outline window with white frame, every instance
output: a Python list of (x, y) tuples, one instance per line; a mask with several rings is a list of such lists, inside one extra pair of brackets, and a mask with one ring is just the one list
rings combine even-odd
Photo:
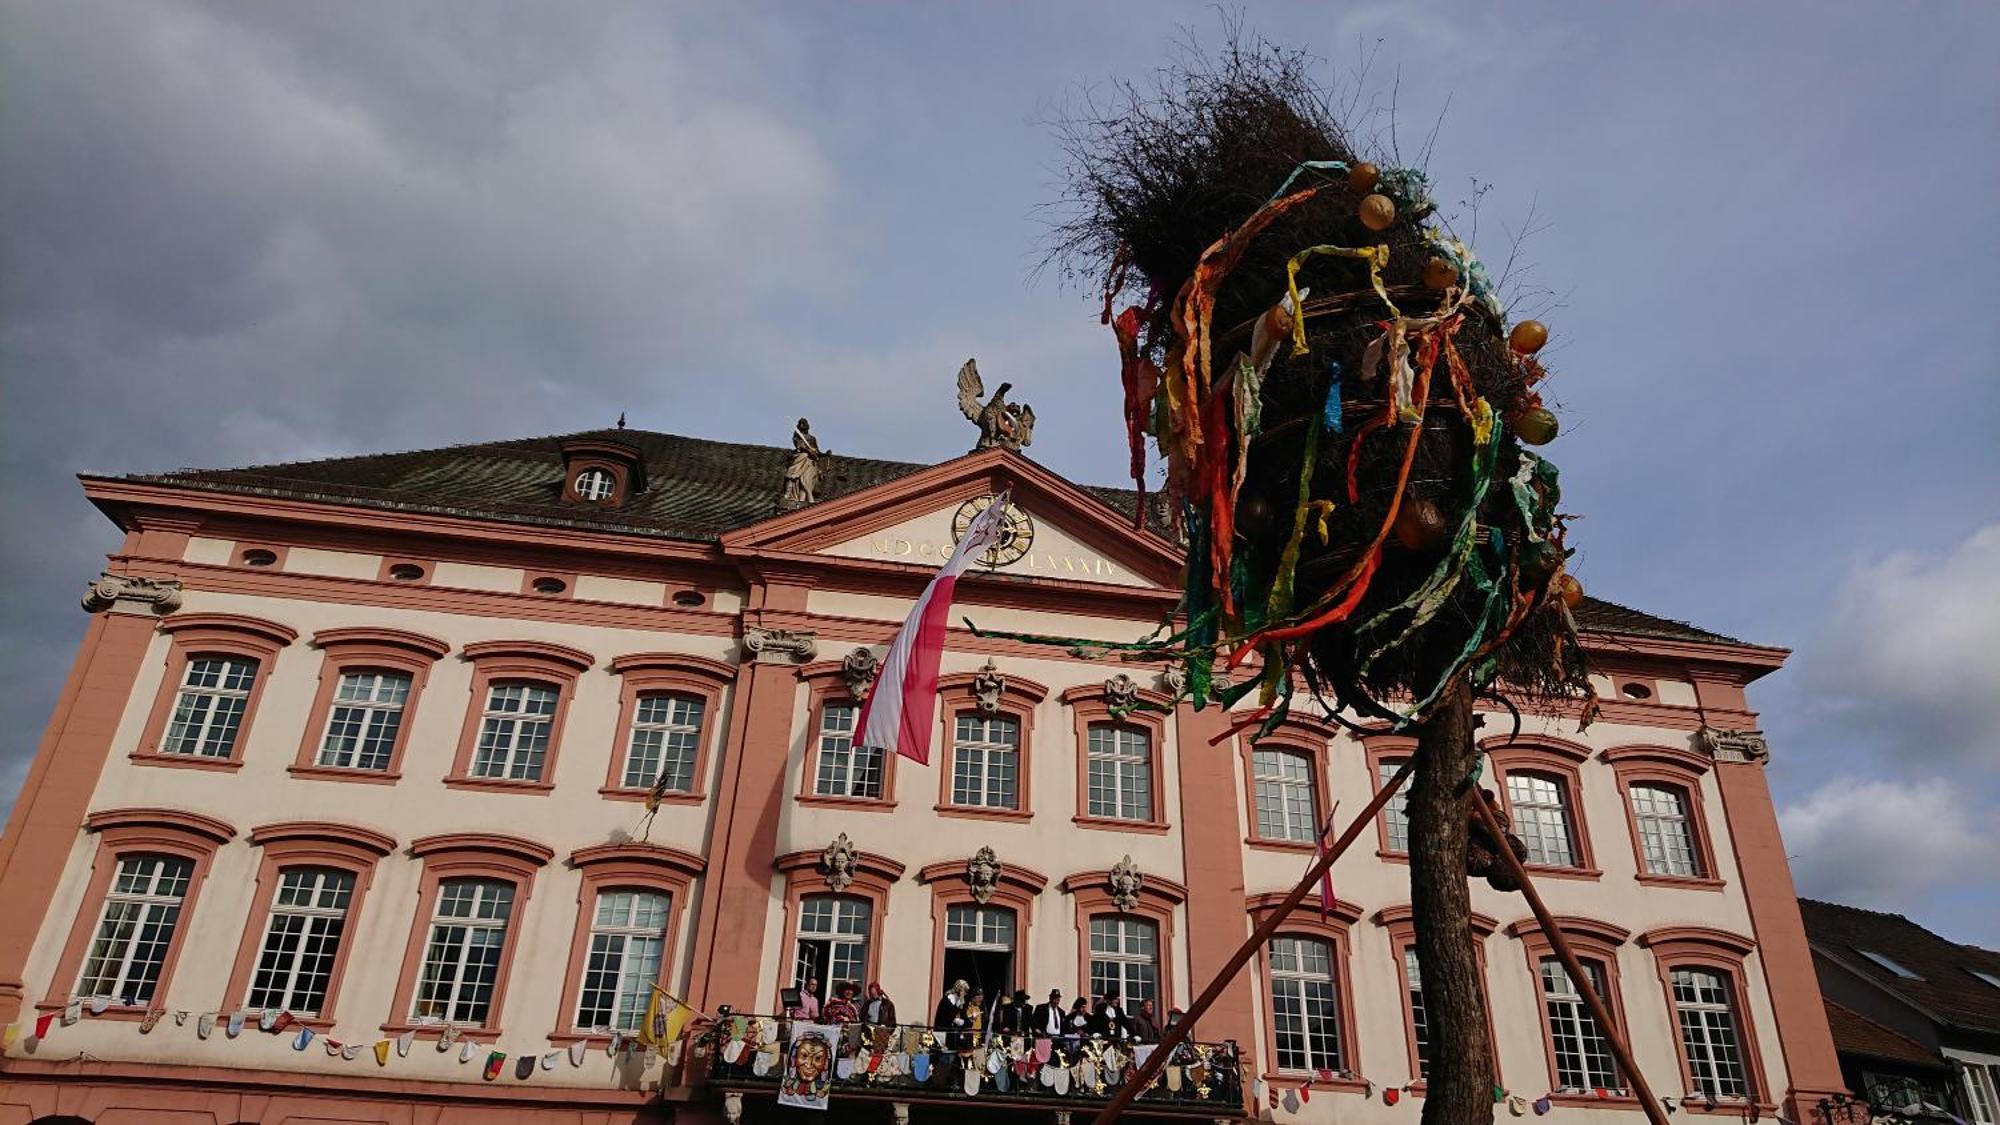
[(326, 868), (298, 867), (281, 869), (246, 1006), (251, 1009), (281, 1009), (300, 1015), (321, 1015), (344, 932), (344, 927), (354, 885), (354, 875), (348, 871)]
[(1281, 1070), (1299, 1072), (1344, 1069), (1340, 1020), (1339, 985), (1334, 965), (1334, 946), (1326, 940), (1303, 937), (1275, 937), (1269, 945), (1270, 977), (1278, 1065)]
[(1561, 780), (1551, 775), (1528, 772), (1507, 774), (1506, 783), (1514, 830), (1525, 842), (1529, 863), (1566, 867), (1575, 867), (1577, 851), (1571, 825), (1572, 819), (1567, 788)]
[(503, 682), (490, 685), (477, 746), (470, 771), (474, 777), (514, 780), (541, 781), (560, 691), (555, 686), (533, 682)]
[(574, 486), (575, 493), (583, 499), (590, 501), (598, 501), (610, 498), (615, 490), (615, 479), (610, 472), (600, 469), (587, 469), (576, 476)]
[(1961, 1061), (1961, 1075), (1967, 1094), (1968, 1104), (1977, 1125), (1995, 1125), (2000, 1122), (2000, 1096), (1996, 1096), (1994, 1073), (1996, 1067)]
[(1651, 783), (1634, 783), (1628, 790), (1645, 869), (1648, 874), (1695, 877), (1705, 875), (1695, 843), (1688, 805), (1688, 794), (1681, 788)]
[(668, 792), (692, 792), (704, 711), (703, 699), (685, 694), (649, 693), (637, 697), (622, 784), (634, 788), (656, 788)]
[(1118, 992), (1127, 1008), (1135, 1010), (1141, 1001), (1151, 999), (1158, 1001), (1159, 969), (1159, 939), (1157, 925), (1150, 920), (1123, 916), (1097, 916), (1090, 919), (1090, 988), (1093, 996), (1102, 996), (1113, 990)]
[(1295, 750), (1257, 749), (1252, 751), (1252, 768), (1258, 839), (1311, 843), (1319, 837), (1312, 756)]
[(672, 896), (664, 891), (617, 889), (597, 892), (575, 1025), (579, 1031), (607, 1030), (638, 1031), (655, 985), (659, 979), (665, 952), (665, 934), (672, 907)]
[(952, 804), (960, 806), (1012, 809), (1019, 808), (1018, 786), (1020, 741), (1020, 724), (1015, 718), (1003, 715), (982, 715), (968, 712), (956, 715), (953, 760)]
[(342, 671), (337, 685), (317, 762), (319, 766), (384, 771), (389, 767), (413, 680), (405, 673), (369, 670)]
[(1691, 1089), (1721, 1099), (1748, 1099), (1750, 1091), (1740, 1029), (1729, 979), (1719, 972), (1697, 968), (1682, 968), (1671, 971), (1671, 983), (1677, 1020), (1690, 1074)]
[(128, 1005), (144, 1005), (151, 1001), (176, 932), (182, 907), (192, 876), (193, 862), (185, 858), (153, 855), (128, 855), (120, 858), (75, 990), (77, 997), (104, 996)]
[(1095, 723), (1088, 728), (1087, 811), (1089, 816), (1150, 822), (1153, 816), (1151, 743), (1149, 733), (1141, 727)]
[(176, 702), (160, 752), (223, 759), (231, 757), (258, 669), (257, 660), (238, 656), (195, 656), (188, 661)]
[[(1547, 1022), (1557, 1070), (1557, 1085), (1562, 1092), (1587, 1093), (1600, 1089), (1620, 1091), (1619, 1075), (1604, 1030), (1597, 1022), (1568, 972), (1557, 957), (1547, 957), (1540, 962), (1540, 975)], [(1605, 972), (1599, 963), (1587, 960), (1581, 962), (1592, 988), (1603, 998), (1608, 998)]]
[[(1407, 800), (1408, 787), (1401, 787), (1385, 804), (1382, 813), (1386, 830), (1387, 851), (1406, 854), (1409, 850), (1409, 820)], [(1403, 760), (1383, 760), (1377, 765), (1378, 789), (1388, 784), (1403, 765)]]
[(1416, 1054), (1416, 1078), (1426, 1078), (1430, 1057), (1427, 1016), (1422, 987), (1421, 971), (1415, 946), (1407, 946), (1402, 950), (1407, 986), (1407, 1000), (1409, 1017)]
[(854, 742), (859, 707), (849, 702), (827, 703), (822, 709), (814, 793), (821, 796), (879, 799), (883, 796), (885, 763), (883, 749), (857, 746)]
[(500, 880), (468, 878), (440, 882), (411, 1017), (418, 1022), (481, 1025), (487, 1021), (497, 982), (515, 894), (514, 884)]
[(1005, 908), (970, 904), (952, 904), (947, 907), (945, 942), (948, 948), (961, 948), (990, 951), (1013, 952), (1015, 940), (1016, 920), (1013, 911)]
[(867, 976), (868, 952), (872, 922), (872, 906), (867, 900), (850, 896), (816, 895), (801, 899), (793, 984), (802, 986), (808, 979), (821, 981), (821, 995), (831, 995), (834, 982), (863, 982)]

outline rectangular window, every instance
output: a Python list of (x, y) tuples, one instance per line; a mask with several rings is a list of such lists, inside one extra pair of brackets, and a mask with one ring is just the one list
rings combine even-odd
[(1258, 839), (1311, 843), (1319, 836), (1312, 761), (1308, 755), (1294, 751), (1259, 749), (1251, 752)]
[(801, 984), (810, 979), (821, 980), (821, 995), (830, 995), (834, 982), (849, 981), (859, 983), (865, 980), (872, 918), (871, 903), (859, 898), (819, 895), (802, 899), (793, 983)]
[(1135, 1010), (1141, 1001), (1148, 999), (1158, 1000), (1158, 930), (1150, 920), (1121, 917), (1093, 917), (1090, 921), (1090, 984), (1092, 995), (1100, 997), (1116, 988), (1128, 1009)]
[(1338, 987), (1333, 965), (1333, 946), (1316, 938), (1273, 938), (1269, 947), (1271, 985), (1278, 1063), (1280, 1070), (1303, 1072), (1343, 1069)]
[(1018, 809), (1018, 775), (1020, 740), (1019, 722), (1012, 717), (959, 714), (955, 722), (952, 803), (961, 806)]
[(1090, 816), (1150, 822), (1153, 814), (1151, 749), (1149, 733), (1139, 728), (1098, 724), (1088, 728), (1088, 777), (1087, 811)]
[(1992, 1073), (1996, 1068), (1966, 1062), (1961, 1070), (1969, 1104), (1976, 1125), (1993, 1125), (2000, 1120), (2000, 1098), (1997, 1098)]
[(384, 771), (389, 767), (412, 681), (410, 675), (391, 672), (357, 671), (341, 673), (317, 761), (319, 766)]
[(603, 1030), (638, 1031), (660, 973), (665, 951), (665, 933), (672, 906), (671, 895), (656, 891), (618, 890), (597, 893), (575, 1028), (582, 1031)]
[(822, 711), (814, 793), (820, 796), (849, 797), (872, 799), (882, 799), (884, 782), (884, 750), (855, 746), (853, 741), (859, 708), (851, 703), (828, 703)]
[(1694, 1090), (1721, 1099), (1748, 1099), (1749, 1087), (1738, 1024), (1728, 979), (1717, 973), (1699, 969), (1676, 969), (1671, 972), (1672, 989), (1678, 1024)]
[(1645, 869), (1649, 874), (1695, 877), (1703, 875), (1692, 833), (1686, 795), (1681, 789), (1649, 784), (1633, 784), (1628, 791), (1640, 840)]
[(1505, 777), (1514, 830), (1526, 843), (1529, 863), (1565, 867), (1578, 866), (1565, 787), (1557, 778), (1535, 773), (1511, 773)]
[[(1407, 855), (1409, 848), (1409, 821), (1407, 803), (1408, 788), (1406, 784), (1384, 805), (1383, 814), (1389, 851)], [(1387, 785), (1403, 764), (1402, 760), (1378, 762), (1378, 788)]]
[(174, 937), (194, 865), (188, 859), (163, 856), (129, 856), (120, 859), (74, 994), (84, 997), (106, 996), (126, 1005), (144, 1005), (151, 1001)]
[(440, 885), (411, 1018), (420, 1022), (482, 1025), (487, 1021), (505, 944), (515, 888), (505, 881), (474, 879), (444, 880)]
[(946, 942), (947, 947), (1012, 951), (1015, 937), (1015, 912), (1004, 908), (979, 906), (968, 904), (952, 904), (947, 907)]
[[(1616, 1067), (1602, 1028), (1591, 1014), (1583, 998), (1558, 958), (1551, 957), (1541, 960), (1540, 973), (1550, 1037), (1556, 1060), (1557, 1085), (1562, 1092), (1587, 1093), (1600, 1089), (1621, 1092)], [(1605, 973), (1597, 962), (1582, 962), (1591, 985), (1601, 998), (1608, 998)]]
[(550, 741), (559, 692), (554, 686), (534, 683), (516, 682), (491, 685), (470, 775), (477, 777), (513, 780), (540, 781)]
[(1402, 950), (1408, 987), (1407, 995), (1409, 1014), (1417, 1058), (1417, 1079), (1426, 1078), (1430, 1057), (1427, 1020), (1422, 989), (1421, 973), (1416, 951), (1413, 946)]
[(189, 662), (160, 752), (226, 759), (231, 756), (259, 665), (247, 657), (193, 657)]
[(355, 878), (348, 871), (320, 868), (291, 868), (281, 871), (249, 996), (246, 1001), (247, 1008), (288, 1010), (298, 1015), (321, 1015), (342, 938)]
[(704, 706), (702, 699), (687, 695), (649, 694), (638, 697), (622, 784), (629, 788), (657, 788), (665, 792), (692, 792)]

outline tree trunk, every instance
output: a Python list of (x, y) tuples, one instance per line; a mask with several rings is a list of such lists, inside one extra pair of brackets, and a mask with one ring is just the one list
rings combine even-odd
[(1463, 785), (1474, 764), (1472, 695), (1464, 675), (1457, 676), (1417, 728), (1417, 763), (1408, 800), (1413, 920), (1427, 1026), (1429, 1057), (1422, 1125), (1472, 1125), (1492, 1122), (1494, 1109), (1488, 1019), (1471, 930), (1467, 871), (1468, 813)]

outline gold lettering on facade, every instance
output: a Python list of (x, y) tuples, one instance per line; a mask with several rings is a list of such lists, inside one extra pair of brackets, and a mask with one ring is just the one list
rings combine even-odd
[[(1121, 575), (1120, 569), (1108, 560), (1098, 556), (1030, 552), (1016, 563), (999, 568), (1004, 572), (1010, 570), (1024, 570), (1050, 576), (1115, 578)], [(872, 557), (935, 560), (948, 559), (954, 549), (952, 543), (890, 536), (871, 536), (867, 541), (868, 552)]]

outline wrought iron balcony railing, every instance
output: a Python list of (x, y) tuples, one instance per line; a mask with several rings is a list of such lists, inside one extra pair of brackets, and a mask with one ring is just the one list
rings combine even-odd
[[(1154, 1049), (1149, 1045), (1087, 1037), (1057, 1039), (935, 1030), (921, 1025), (882, 1025), (845, 1024), (833, 1063), (831, 1092), (928, 1102), (945, 1099), (1041, 1103), (1055, 1110), (1107, 1102)], [(693, 1044), (707, 1071), (709, 1085), (728, 1090), (775, 1090), (783, 1074), (790, 1027), (783, 1017), (729, 1014), (701, 1033)], [(1235, 1043), (1186, 1043), (1176, 1049), (1175, 1058), (1137, 1101), (1154, 1112), (1183, 1112), (1206, 1117), (1241, 1116), (1244, 1103), (1238, 1051)]]

